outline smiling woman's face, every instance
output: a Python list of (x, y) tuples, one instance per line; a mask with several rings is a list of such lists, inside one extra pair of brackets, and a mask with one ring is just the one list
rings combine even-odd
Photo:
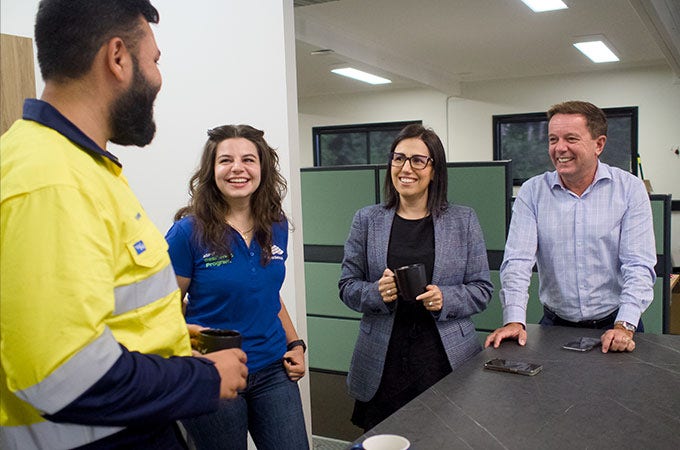
[(238, 199), (249, 199), (259, 186), (261, 179), (261, 168), (259, 155), (256, 146), (250, 141), (244, 138), (230, 138), (219, 143), (217, 147), (214, 165), (214, 173), (216, 185), (227, 201)]
[[(411, 202), (417, 199), (427, 201), (429, 184), (432, 180), (434, 171), (431, 162), (424, 169), (414, 170), (411, 165), (410, 161), (406, 161), (402, 167), (397, 167), (391, 166), (391, 176), (393, 184), (401, 199), (409, 199)], [(408, 157), (416, 155), (420, 155), (424, 157), (431, 157), (429, 150), (423, 141), (418, 138), (408, 138), (400, 142), (393, 151), (396, 153), (401, 153)]]

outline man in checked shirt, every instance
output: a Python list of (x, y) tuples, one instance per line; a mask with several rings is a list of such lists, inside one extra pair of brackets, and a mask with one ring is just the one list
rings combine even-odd
[(510, 228), (501, 269), (501, 297), (504, 326), (490, 333), (484, 345), (498, 347), (503, 339), (514, 339), (524, 346), (526, 342), (526, 308), (532, 268), (536, 263), (540, 282), (539, 297), (545, 311), (540, 324), (602, 329), (602, 351), (634, 351), (634, 333), (644, 331), (640, 316), (653, 300), (656, 254), (650, 201), (643, 182), (630, 173), (598, 161), (607, 140), (607, 121), (604, 112), (589, 102), (569, 101), (552, 106), (548, 112), (549, 126), (549, 155), (556, 170), (533, 177), (523, 184), (514, 203)]

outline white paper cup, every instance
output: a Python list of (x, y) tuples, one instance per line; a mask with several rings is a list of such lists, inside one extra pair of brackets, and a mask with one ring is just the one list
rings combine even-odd
[(362, 445), (365, 450), (408, 450), (410, 446), (409, 440), (402, 436), (390, 434), (383, 434), (372, 436), (363, 441)]

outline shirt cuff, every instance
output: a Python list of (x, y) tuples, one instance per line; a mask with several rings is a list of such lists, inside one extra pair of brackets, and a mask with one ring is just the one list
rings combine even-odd
[(520, 323), (524, 326), (526, 326), (526, 310), (520, 306), (508, 305), (503, 309), (503, 323), (504, 325), (512, 322), (516, 322)]
[(623, 303), (620, 307), (615, 321), (624, 321), (636, 326), (638, 326), (641, 315), (640, 308), (635, 305), (627, 303)]

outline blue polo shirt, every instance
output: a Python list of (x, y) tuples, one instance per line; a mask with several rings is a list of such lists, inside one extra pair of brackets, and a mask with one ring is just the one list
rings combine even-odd
[(212, 328), (231, 329), (239, 331), (243, 337), (242, 349), (247, 353), (249, 373), (253, 373), (282, 358), (286, 350), (286, 335), (278, 315), (280, 311), (280, 289), (284, 280), (287, 255), (288, 224), (285, 220), (273, 225), (272, 259), (265, 267), (261, 263), (261, 247), (254, 238), (249, 247), (237, 232), (233, 231), (231, 237), (231, 255), (216, 255), (197, 243), (193, 237), (194, 217), (188, 216), (173, 224), (166, 236), (169, 246), (169, 254), (176, 274), (191, 279), (188, 291), (188, 302), (186, 310), (186, 322)]

